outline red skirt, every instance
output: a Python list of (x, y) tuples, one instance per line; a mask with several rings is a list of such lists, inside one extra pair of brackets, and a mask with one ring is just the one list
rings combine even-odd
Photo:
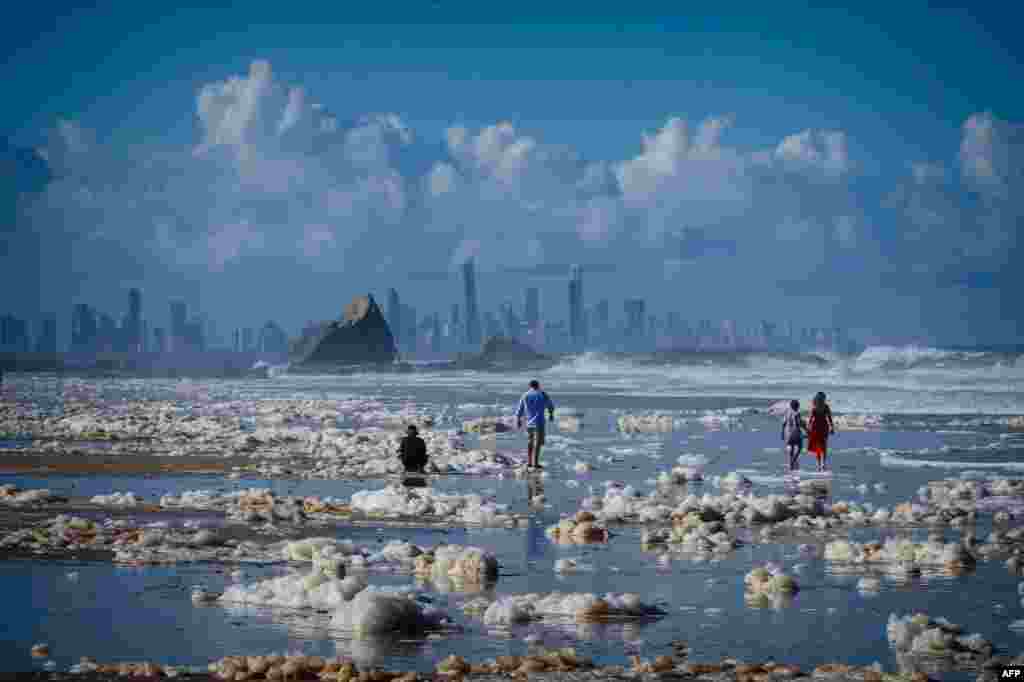
[(812, 428), (809, 434), (808, 441), (808, 452), (815, 454), (818, 458), (825, 457), (827, 450), (828, 431), (824, 429), (820, 429)]

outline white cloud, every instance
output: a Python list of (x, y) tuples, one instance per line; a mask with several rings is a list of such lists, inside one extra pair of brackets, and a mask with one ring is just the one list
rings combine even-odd
[(848, 157), (846, 135), (841, 131), (822, 131), (806, 130), (800, 133), (788, 136), (780, 142), (775, 151), (776, 158), (786, 164), (796, 168), (807, 168), (816, 169), (833, 176), (842, 174), (850, 170), (850, 161)]

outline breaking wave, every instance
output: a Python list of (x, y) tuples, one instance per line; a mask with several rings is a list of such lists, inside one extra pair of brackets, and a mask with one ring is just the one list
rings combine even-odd
[(633, 395), (708, 395), (771, 399), (790, 398), (807, 399), (820, 389), (829, 392), (834, 409), (849, 413), (878, 414), (971, 414), (1024, 415), (1024, 366), (1019, 353), (952, 350), (910, 346), (873, 346), (858, 354), (744, 352), (627, 354), (588, 353), (567, 357), (549, 373), (557, 381), (592, 385)]

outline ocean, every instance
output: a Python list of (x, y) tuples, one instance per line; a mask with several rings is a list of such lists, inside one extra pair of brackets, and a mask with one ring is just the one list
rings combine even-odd
[[(227, 570), (211, 565), (129, 568), (96, 563), (19, 560), (0, 561), (0, 588), (7, 597), (5, 642), (0, 647), (0, 670), (38, 669), (28, 650), (37, 642), (49, 642), (52, 662), (63, 669), (87, 654), (101, 660), (140, 660), (198, 666), (227, 653), (300, 652), (348, 656), (390, 669), (428, 669), (451, 652), (473, 659), (526, 652), (532, 646), (570, 646), (602, 663), (625, 663), (634, 652), (646, 658), (669, 652), (672, 641), (688, 641), (692, 660), (779, 660), (807, 667), (831, 661), (881, 665), (889, 671), (908, 665), (885, 639), (888, 615), (922, 612), (960, 624), (1014, 656), (1024, 650), (1024, 612), (1016, 576), (999, 560), (980, 560), (972, 572), (928, 570), (913, 578), (882, 574), (880, 590), (867, 592), (856, 588), (864, 574), (823, 559), (824, 540), (761, 540), (753, 536), (734, 552), (710, 560), (684, 552), (644, 549), (639, 527), (616, 527), (608, 544), (565, 546), (549, 543), (542, 529), (577, 511), (585, 499), (613, 480), (645, 492), (680, 459), (705, 462), (705, 482), (687, 484), (687, 494), (719, 493), (713, 478), (737, 472), (751, 481), (756, 495), (790, 491), (796, 483), (786, 476), (775, 403), (796, 398), (806, 407), (816, 391), (824, 391), (841, 424), (831, 445), (833, 474), (827, 500), (889, 507), (916, 497), (929, 480), (1024, 477), (1024, 364), (1015, 353), (904, 347), (872, 347), (855, 356), (751, 353), (659, 358), (581, 354), (537, 375), (477, 372), (292, 376), (285, 371), (269, 379), (217, 380), (101, 379), (18, 374), (5, 376), (3, 398), (56, 414), (68, 400), (92, 400), (114, 408), (128, 400), (174, 400), (182, 412), (221, 402), (240, 412), (260, 400), (373, 400), (394, 414), (411, 410), (436, 416), (435, 428), (455, 430), (466, 418), (511, 415), (530, 378), (538, 378), (567, 420), (549, 427), (542, 510), (527, 504), (536, 493), (523, 479), (441, 475), (431, 484), (439, 490), (485, 494), (531, 519), (525, 529), (338, 528), (330, 533), (364, 543), (396, 538), (422, 544), (451, 543), (478, 545), (498, 554), (501, 577), (485, 590), (495, 595), (541, 592), (633, 592), (664, 609), (665, 617), (641, 623), (523, 625), (497, 633), (460, 609), (474, 595), (422, 585), (423, 598), (449, 612), (457, 628), (430, 638), (352, 640), (328, 629), (329, 614), (243, 607), (194, 606), (189, 596), (192, 584), (218, 591), (231, 581)], [(49, 475), (8, 473), (0, 482), (85, 496), (130, 490), (149, 500), (190, 489), (270, 488), (283, 494), (346, 496), (386, 486), (385, 479), (352, 481), (231, 479), (209, 475)], [(744, 599), (743, 576), (769, 561), (797, 577), (801, 590), (783, 603), (752, 605)], [(905, 537), (918, 541), (940, 534), (945, 542), (961, 541), (963, 531), (866, 527), (842, 533), (859, 542)], [(630, 434), (616, 427), (619, 417), (655, 413), (673, 416), (671, 430)], [(519, 456), (525, 448), (525, 435), (513, 431), (470, 443)], [(247, 582), (292, 570), (277, 565), (245, 568)], [(371, 573), (371, 585), (411, 585), (409, 575)], [(992, 528), (992, 515), (982, 514), (971, 530), (982, 539)], [(576, 561), (575, 572), (558, 574), (553, 567), (560, 558)], [(974, 675), (938, 668), (942, 679), (966, 679)], [(812, 460), (802, 457), (804, 479), (814, 478)]]

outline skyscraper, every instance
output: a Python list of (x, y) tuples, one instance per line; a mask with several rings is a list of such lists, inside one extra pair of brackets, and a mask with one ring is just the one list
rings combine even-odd
[(88, 304), (77, 304), (73, 307), (71, 347), (73, 351), (91, 351), (95, 349), (98, 331), (96, 313)]
[(521, 324), (512, 302), (505, 302), (502, 306), (501, 312), (502, 318), (502, 323), (504, 328), (503, 332), (508, 338), (517, 339), (520, 334), (520, 328)]
[(601, 336), (607, 336), (610, 323), (610, 305), (608, 299), (603, 299), (597, 303), (595, 310), (593, 323), (596, 329)]
[(396, 289), (390, 288), (388, 292), (387, 307), (387, 323), (397, 346), (400, 344), (404, 335), (402, 325), (401, 305), (398, 293)]
[(480, 316), (478, 308), (474, 259), (471, 257), (462, 265), (465, 303), (465, 339), (467, 344), (471, 346), (477, 346), (481, 343), (480, 332)]
[(449, 334), (451, 342), (456, 348), (462, 339), (460, 313), (459, 304), (456, 303), (451, 305), (451, 311), (449, 325)]
[(25, 320), (9, 315), (5, 315), (0, 318), (0, 349), (9, 352), (28, 352), (30, 348), (28, 326)]
[(569, 297), (569, 334), (571, 343), (577, 347), (585, 343), (583, 324), (583, 292), (582, 269), (579, 265), (571, 265), (568, 287)]
[(169, 350), (174, 351), (183, 350), (188, 336), (187, 313), (187, 307), (184, 301), (172, 301), (170, 304), (170, 337)]
[(399, 317), (402, 327), (399, 333), (400, 343), (400, 347), (404, 347), (410, 352), (415, 352), (417, 347), (418, 330), (417, 327), (417, 312), (414, 307), (404, 304), (400, 304), (400, 312)]
[(154, 339), (155, 351), (158, 353), (164, 353), (167, 349), (167, 342), (165, 329), (161, 327), (156, 327), (154, 330)]
[(39, 353), (57, 353), (57, 323), (55, 317), (49, 316), (43, 319), (40, 324), (40, 330), (37, 336), (35, 350)]
[(256, 342), (255, 333), (253, 328), (246, 327), (242, 329), (242, 348), (243, 352), (252, 352), (258, 350), (256, 347)]
[(431, 335), (431, 348), (432, 352), (437, 353), (441, 351), (441, 326), (440, 315), (434, 312), (433, 317)]
[(627, 299), (624, 303), (624, 311), (626, 318), (626, 335), (630, 337), (640, 337), (644, 335), (645, 327), (645, 302), (641, 299)]
[(128, 352), (142, 352), (142, 331), (141, 308), (141, 294), (140, 290), (136, 288), (129, 289), (129, 308), (126, 327), (124, 331), (127, 345)]
[(118, 327), (114, 319), (109, 314), (100, 313), (98, 323), (97, 346), (100, 351), (107, 352), (113, 351), (116, 346), (118, 331)]
[(523, 305), (523, 315), (526, 319), (526, 326), (529, 334), (536, 334), (537, 331), (541, 324), (541, 290), (536, 287), (528, 287), (524, 296)]

